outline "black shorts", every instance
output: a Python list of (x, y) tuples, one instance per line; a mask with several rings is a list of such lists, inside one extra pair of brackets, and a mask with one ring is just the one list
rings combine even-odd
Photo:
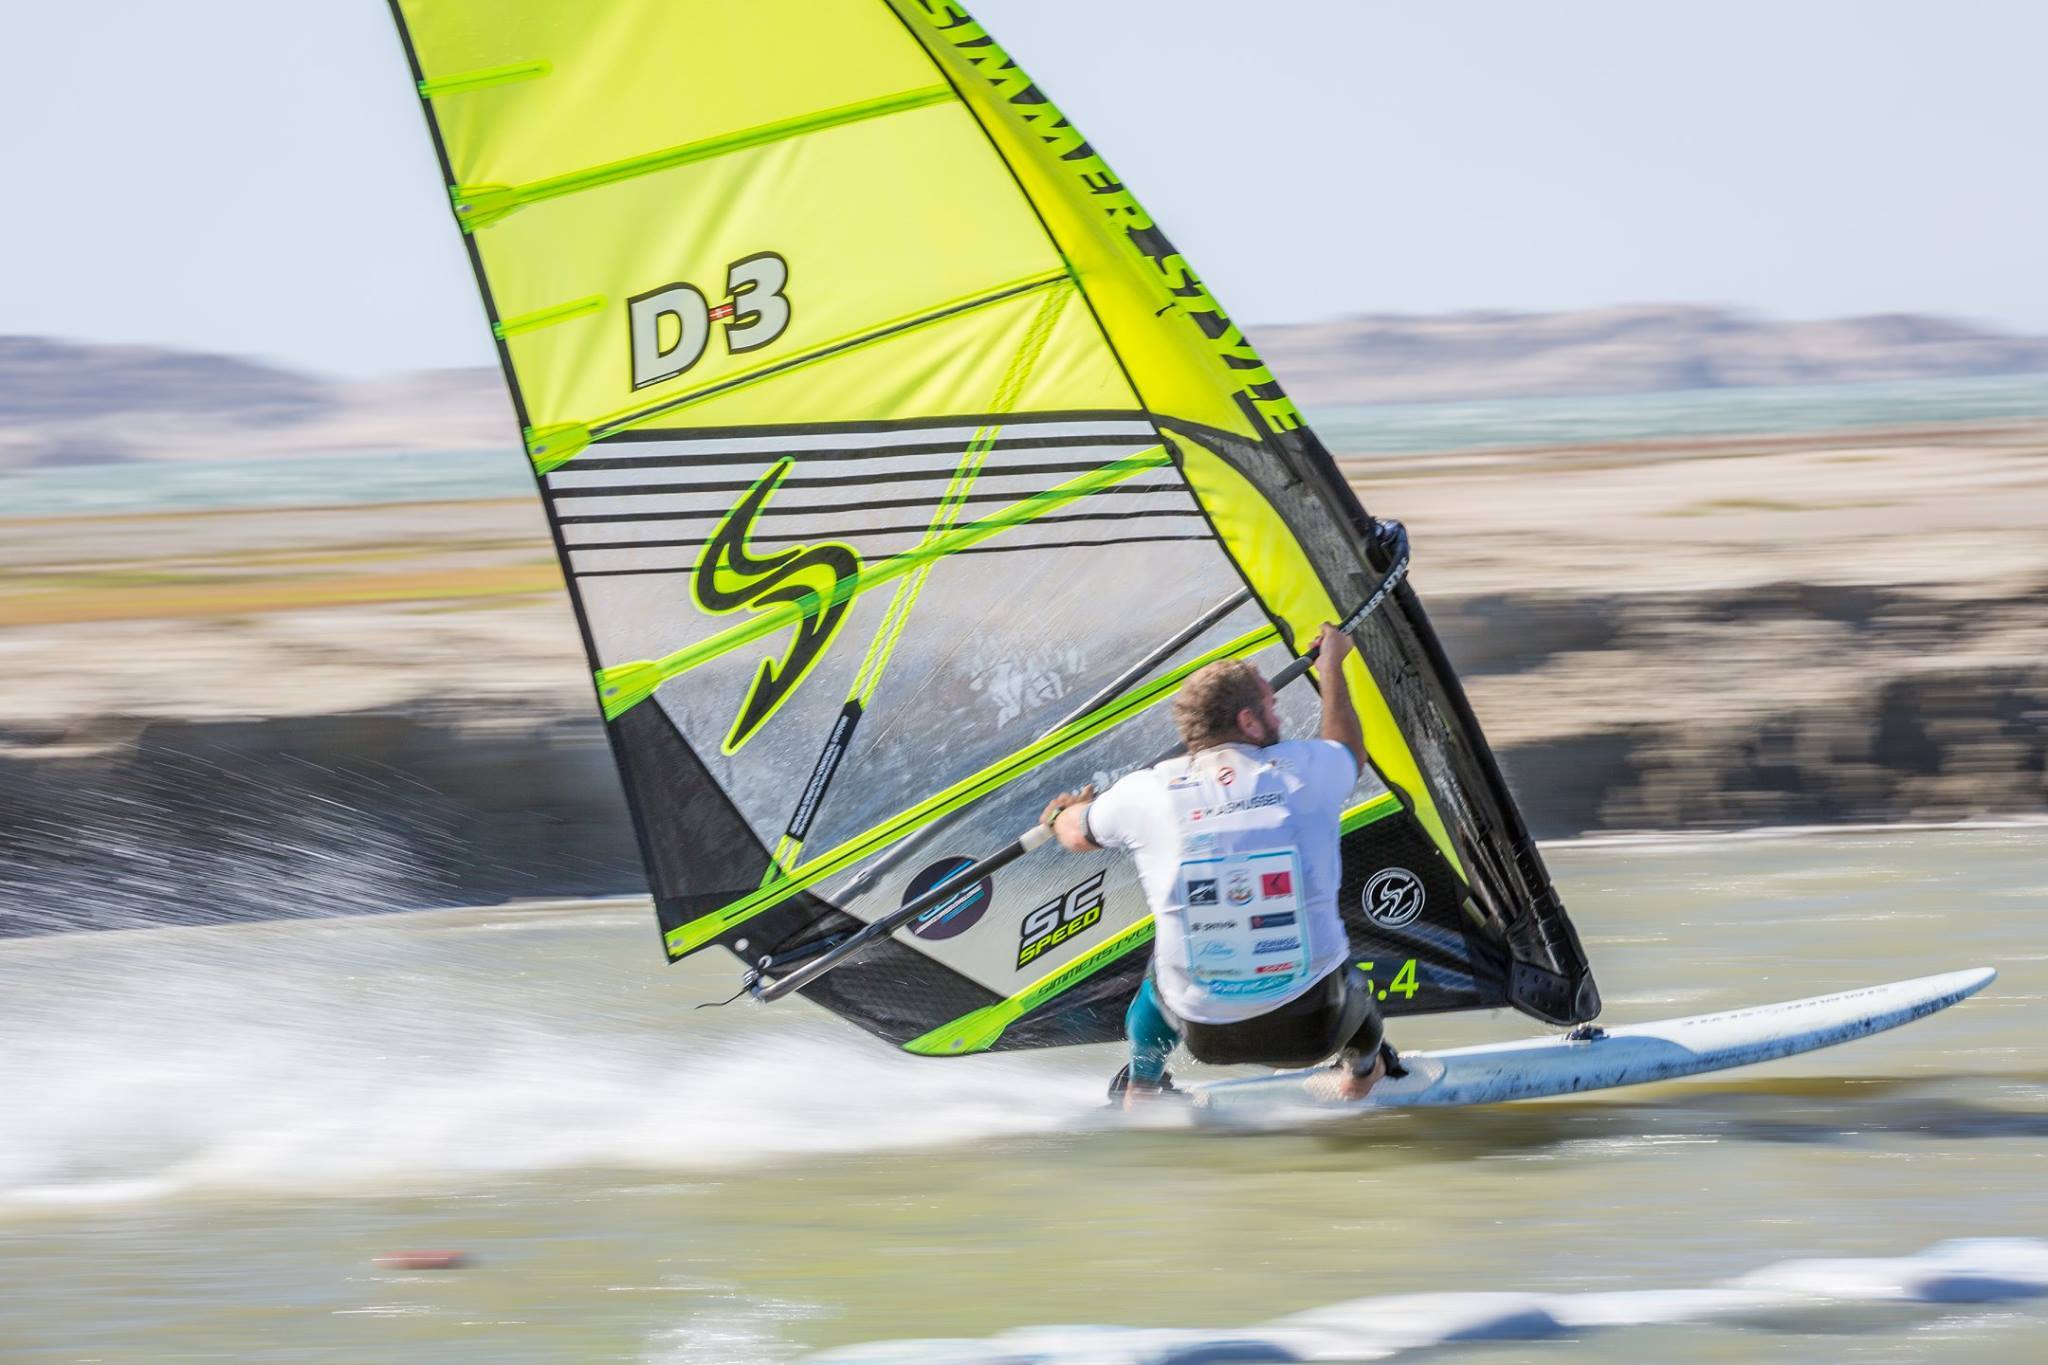
[(1366, 977), (1356, 966), (1339, 967), (1297, 998), (1265, 1014), (1229, 1024), (1208, 1024), (1176, 1019), (1188, 1051), (1198, 1061), (1211, 1064), (1252, 1064), (1286, 1068), (1310, 1067), (1348, 1050), (1366, 1059), (1377, 1053), (1384, 1036), (1384, 1024)]

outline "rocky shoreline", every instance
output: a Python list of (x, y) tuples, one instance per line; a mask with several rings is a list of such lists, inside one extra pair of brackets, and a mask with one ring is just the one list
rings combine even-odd
[[(1706, 597), (1667, 593), (1602, 597), (1460, 599), (1436, 614), (1455, 657), (1471, 658), (1469, 681), (1486, 718), (1516, 704), (1538, 705), (1546, 687), (1539, 652), (1566, 638), (1594, 656), (1558, 670), (1597, 670), (1597, 654), (1614, 654), (1619, 666), (1606, 670), (1615, 689), (1659, 687), (1658, 674), (1715, 672), (1729, 679), (1768, 680), (1774, 650), (1792, 666), (1833, 675), (1821, 695), (1768, 697), (1691, 716), (1652, 716), (1617, 695), (1613, 723), (1535, 736), (1509, 726), (1496, 748), (1540, 838), (1604, 832), (1741, 829), (1760, 826), (1951, 821), (2048, 810), (2048, 657), (1998, 659), (2013, 636), (2048, 619), (2048, 585), (2012, 598), (1937, 603), (1913, 591), (1776, 584)], [(1485, 660), (1504, 648), (1512, 657), (1497, 667)]]
[[(18, 730), (0, 733), (0, 936), (51, 929), (310, 915), (645, 891), (603, 731), (580, 707), (462, 709), (420, 701), (358, 712), (211, 720), (152, 718), (65, 733), (69, 752), (39, 755), (53, 736)], [(1854, 637), (1859, 653), (1887, 659), (1839, 698), (1687, 723), (1637, 719), (1602, 728), (1499, 741), (1497, 751), (1540, 839), (1602, 833), (1951, 820), (2048, 811), (2048, 662), (1929, 669), (1898, 666), (1909, 655), (1999, 636), (2013, 611), (2048, 611), (2048, 588), (2033, 598), (1931, 612), (1909, 595), (1816, 593), (1789, 587), (1708, 600), (1496, 596), (1440, 602), (1434, 615), (1487, 718), (1509, 689), (1532, 690), (1563, 639), (1581, 651), (1689, 652), (1676, 638), (1755, 630), (1776, 638), (1811, 630)]]

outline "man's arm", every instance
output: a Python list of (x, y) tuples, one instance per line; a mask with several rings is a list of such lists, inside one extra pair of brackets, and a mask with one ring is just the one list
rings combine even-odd
[(1344, 660), (1354, 649), (1352, 638), (1333, 624), (1324, 622), (1321, 630), (1316, 665), (1321, 684), (1321, 738), (1342, 744), (1349, 750), (1360, 770), (1365, 768), (1366, 752), (1361, 725), (1348, 687), (1343, 678), (1342, 667)]
[(1052, 829), (1061, 847), (1072, 852), (1094, 851), (1102, 847), (1089, 838), (1085, 812), (1097, 793), (1092, 783), (1076, 792), (1063, 793), (1048, 803), (1042, 818)]

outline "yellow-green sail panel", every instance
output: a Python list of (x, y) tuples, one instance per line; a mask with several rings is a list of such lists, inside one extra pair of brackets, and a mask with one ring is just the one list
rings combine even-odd
[[(1053, 788), (1113, 777), (1171, 739), (1161, 707), (1127, 703), (1196, 659), (1243, 641), (1266, 669), (1369, 594), (1389, 566), (1376, 531), (1269, 371), (1107, 165), (965, 11), (941, 0), (756, 0), (728, 6), (653, 0), (396, 0), (396, 15), (568, 578), (672, 955), (718, 940), (755, 962), (811, 952), (1007, 840)], [(1583, 972), (1571, 935), (1418, 607), (1404, 589), (1360, 632), (1364, 660), (1345, 675), (1367, 723), (1374, 762), (1358, 797), (1402, 812), (1346, 836), (1361, 877), (1399, 864), (1428, 896), (1435, 935), (1414, 1009), (1513, 1003), (1562, 1016)], [(955, 898), (865, 962), (826, 976), (809, 994), (895, 1042), (1007, 1000), (1002, 1047), (1107, 1037), (1140, 964), (1101, 945), (1129, 941), (1147, 913), (1126, 863), (1042, 857)], [(1346, 888), (1360, 941), (1393, 957), (1363, 884)], [(1057, 941), (1023, 941), (1049, 906), (1093, 904)], [(1172, 650), (1181, 627), (1248, 587), (1251, 600)], [(1305, 684), (1284, 700), (1296, 728), (1311, 726), (1316, 701)]]

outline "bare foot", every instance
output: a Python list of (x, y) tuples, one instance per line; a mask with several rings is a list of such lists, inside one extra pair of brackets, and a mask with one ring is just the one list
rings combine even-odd
[(1361, 1075), (1344, 1066), (1322, 1071), (1309, 1078), (1305, 1084), (1308, 1091), (1315, 1098), (1328, 1102), (1353, 1102), (1365, 1098), (1371, 1090), (1385, 1075), (1384, 1055), (1376, 1054), (1369, 1071)]

